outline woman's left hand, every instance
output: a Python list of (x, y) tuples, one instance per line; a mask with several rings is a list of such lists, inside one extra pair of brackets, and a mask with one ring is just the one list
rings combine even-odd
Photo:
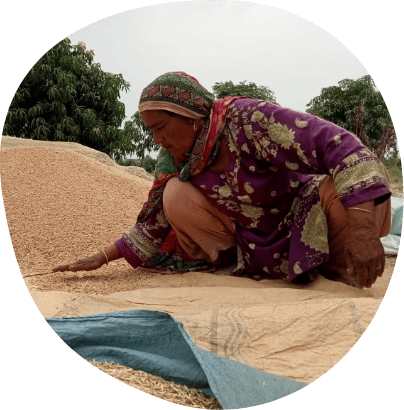
[[(345, 252), (349, 278), (356, 280), (359, 288), (369, 288), (374, 284), (378, 277), (381, 277), (384, 271), (385, 260), (384, 249), (376, 229), (374, 212), (370, 212), (360, 211), (356, 209), (352, 210), (348, 208), (348, 226), (349, 228), (345, 246)], [(365, 205), (362, 209), (366, 209)]]

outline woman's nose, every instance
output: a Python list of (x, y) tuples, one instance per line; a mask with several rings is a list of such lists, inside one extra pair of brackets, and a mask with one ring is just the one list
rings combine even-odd
[(161, 144), (163, 141), (164, 140), (161, 134), (157, 132), (153, 132), (153, 142), (157, 145)]

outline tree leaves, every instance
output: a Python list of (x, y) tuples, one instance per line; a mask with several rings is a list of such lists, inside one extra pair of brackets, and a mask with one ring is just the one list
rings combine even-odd
[(65, 141), (75, 141), (111, 155), (117, 150), (117, 144), (123, 144), (119, 152), (123, 155), (128, 144), (124, 144), (125, 137), (120, 126), (125, 117), (125, 108), (123, 103), (118, 100), (122, 90), (129, 91), (130, 84), (124, 80), (122, 75), (103, 72), (99, 63), (94, 63), (94, 50), (87, 50), (85, 43), (81, 42), (73, 47), (69, 39), (64, 39), (43, 55), (27, 74), (21, 83), (12, 100), (2, 134), (26, 138)]
[(356, 127), (354, 121), (354, 116), (358, 106), (362, 107), (364, 114), (363, 132), (369, 139), (372, 148), (376, 148), (382, 136), (383, 132), (392, 122), (388, 109), (380, 92), (377, 88), (371, 76), (367, 75), (355, 80), (349, 79), (345, 79), (339, 82), (337, 86), (332, 86), (322, 89), (320, 95), (312, 99), (307, 106), (307, 112), (332, 122), (354, 133)]
[(272, 101), (276, 101), (274, 93), (272, 90), (265, 86), (258, 86), (252, 82), (246, 83), (246, 81), (243, 81), (236, 85), (231, 81), (224, 82), (216, 82), (212, 88), (214, 94), (216, 98), (223, 98), (227, 96), (245, 96), (249, 98), (265, 100)]
[[(125, 147), (133, 153), (134, 153), (141, 158), (141, 165), (142, 167), (144, 156), (146, 151), (152, 152), (157, 150), (158, 146), (153, 142), (153, 135), (151, 131), (147, 129), (140, 115), (139, 111), (136, 111), (134, 115), (132, 116), (130, 121), (125, 121), (123, 133), (125, 138)], [(122, 159), (122, 154), (121, 156), (118, 152), (117, 155)]]

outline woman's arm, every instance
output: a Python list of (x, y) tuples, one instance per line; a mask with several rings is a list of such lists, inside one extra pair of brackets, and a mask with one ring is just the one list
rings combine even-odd
[[(388, 174), (382, 162), (351, 133), (329, 122), (308, 114), (300, 113), (268, 103), (251, 104), (246, 111), (235, 111), (234, 118), (230, 115), (227, 121), (228, 127), (234, 134), (241, 149), (261, 161), (265, 161), (280, 169), (294, 171), (298, 174), (310, 174), (329, 175), (333, 177), (336, 190), (340, 197), (342, 204), (347, 208), (369, 201), (374, 200), (376, 205), (380, 204), (389, 198), (391, 194), (388, 188)], [(247, 104), (248, 100), (239, 100), (234, 103), (236, 107)]]
[(69, 271), (73, 272), (80, 271), (89, 271), (98, 269), (107, 263), (122, 257), (120, 254), (118, 249), (114, 243), (107, 248), (100, 252), (90, 257), (85, 258), (73, 263), (58, 266), (51, 271), (54, 272), (60, 272)]
[(374, 207), (375, 209), (374, 201), (369, 201), (364, 203), (347, 208), (348, 233), (345, 248), (345, 252), (347, 260), (348, 275), (357, 281), (358, 287), (362, 289), (365, 287), (370, 288), (375, 282), (378, 277), (382, 276), (385, 264), (384, 249), (376, 229)]

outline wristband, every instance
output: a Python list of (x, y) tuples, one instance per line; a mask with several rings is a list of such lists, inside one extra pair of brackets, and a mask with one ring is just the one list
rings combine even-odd
[(348, 211), (350, 209), (359, 210), (364, 212), (373, 213), (371, 214), (375, 215), (375, 213), (371, 211), (364, 209), (352, 207), (350, 207), (349, 209), (348, 207)]
[(106, 264), (107, 266), (109, 261), (106, 253), (104, 250), (100, 251), (105, 255), (106, 260)]

